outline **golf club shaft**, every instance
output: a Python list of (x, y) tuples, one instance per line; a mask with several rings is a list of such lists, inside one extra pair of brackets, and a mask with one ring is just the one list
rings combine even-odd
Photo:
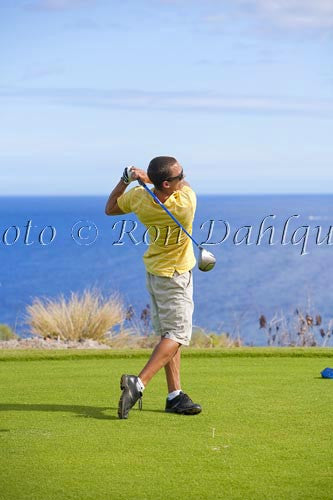
[(199, 244), (196, 242), (192, 236), (182, 225), (173, 215), (164, 205), (157, 197), (140, 178), (138, 179), (137, 179), (139, 184), (145, 188), (145, 189), (153, 198), (165, 211), (174, 221), (185, 233), (193, 242), (197, 247), (201, 248)]

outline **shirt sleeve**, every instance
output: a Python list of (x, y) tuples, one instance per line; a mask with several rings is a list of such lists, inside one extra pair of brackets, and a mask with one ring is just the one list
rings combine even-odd
[(133, 196), (135, 189), (135, 187), (127, 192), (123, 193), (117, 200), (117, 203), (120, 209), (121, 210), (125, 213), (129, 213), (133, 211), (132, 205)]
[(179, 192), (180, 194), (180, 201), (182, 205), (187, 206), (191, 206), (193, 213), (195, 212), (196, 208), (196, 203), (197, 203), (196, 199), (196, 195), (194, 191), (193, 191), (191, 187), (185, 185), (182, 188)]

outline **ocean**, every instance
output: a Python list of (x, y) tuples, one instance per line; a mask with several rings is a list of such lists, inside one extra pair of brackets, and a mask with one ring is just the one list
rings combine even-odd
[[(333, 195), (199, 195), (193, 233), (194, 238), (215, 254), (217, 261), (215, 269), (207, 273), (194, 269), (194, 325), (218, 333), (226, 332), (233, 337), (240, 336), (246, 345), (265, 345), (267, 341), (266, 330), (259, 328), (259, 317), (264, 314), (268, 321), (276, 317), (285, 316), (289, 322), (294, 321), (296, 309), (313, 316), (321, 315), (324, 329), (333, 317), (332, 244)], [(40, 196), (36, 197), (0, 196), (0, 323), (8, 323), (22, 336), (30, 335), (25, 319), (26, 307), (36, 297), (54, 298), (62, 294), (68, 298), (71, 291), (78, 292), (94, 287), (106, 295), (118, 292), (127, 306), (132, 306), (138, 316), (149, 301), (148, 293), (145, 288), (145, 273), (142, 257), (147, 245), (144, 228), (132, 214), (112, 217), (103, 214), (107, 196)]]

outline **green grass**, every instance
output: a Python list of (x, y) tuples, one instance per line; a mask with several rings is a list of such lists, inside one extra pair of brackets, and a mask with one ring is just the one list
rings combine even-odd
[[(144, 393), (143, 410), (132, 409), (128, 420), (119, 421), (116, 416), (121, 372), (137, 373), (145, 362), (146, 352), (131, 353), (131, 357), (121, 357), (121, 353), (94, 353), (90, 359), (87, 352), (14, 352), (21, 360), (13, 359), (14, 353), (1, 352), (0, 376), (0, 498), (6, 500), (31, 499), (36, 500), (181, 499), (333, 499), (332, 419), (333, 399), (333, 380), (320, 379), (320, 370), (333, 364), (330, 350), (305, 350), (305, 356), (276, 350), (259, 350), (256, 357), (252, 350), (233, 350), (234, 356), (219, 350), (213, 357), (189, 351), (184, 356), (182, 368), (183, 388), (204, 407), (201, 415), (190, 417), (164, 414), (166, 388), (163, 371), (155, 377)], [(36, 355), (36, 360), (21, 361)], [(42, 359), (51, 355), (56, 359)]]
[[(147, 358), (153, 350), (140, 348), (141, 349), (125, 349), (99, 350), (91, 349), (87, 350), (81, 349), (58, 349), (54, 350), (22, 349), (0, 349), (0, 361), (10, 361), (19, 360), (23, 361), (40, 360), (54, 360), (75, 359), (100, 359), (129, 358)], [(248, 357), (318, 357), (333, 358), (333, 349), (329, 348), (316, 348), (268, 347), (239, 347), (235, 348), (232, 347), (228, 348), (209, 348), (205, 349), (197, 348), (187, 348), (183, 350), (182, 357)]]

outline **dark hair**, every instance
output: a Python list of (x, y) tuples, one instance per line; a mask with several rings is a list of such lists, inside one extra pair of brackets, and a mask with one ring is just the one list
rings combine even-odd
[(157, 189), (161, 189), (163, 181), (167, 180), (168, 177), (170, 177), (170, 168), (179, 162), (173, 157), (165, 156), (160, 156), (152, 159), (149, 164), (147, 171), (147, 175), (151, 181)]

